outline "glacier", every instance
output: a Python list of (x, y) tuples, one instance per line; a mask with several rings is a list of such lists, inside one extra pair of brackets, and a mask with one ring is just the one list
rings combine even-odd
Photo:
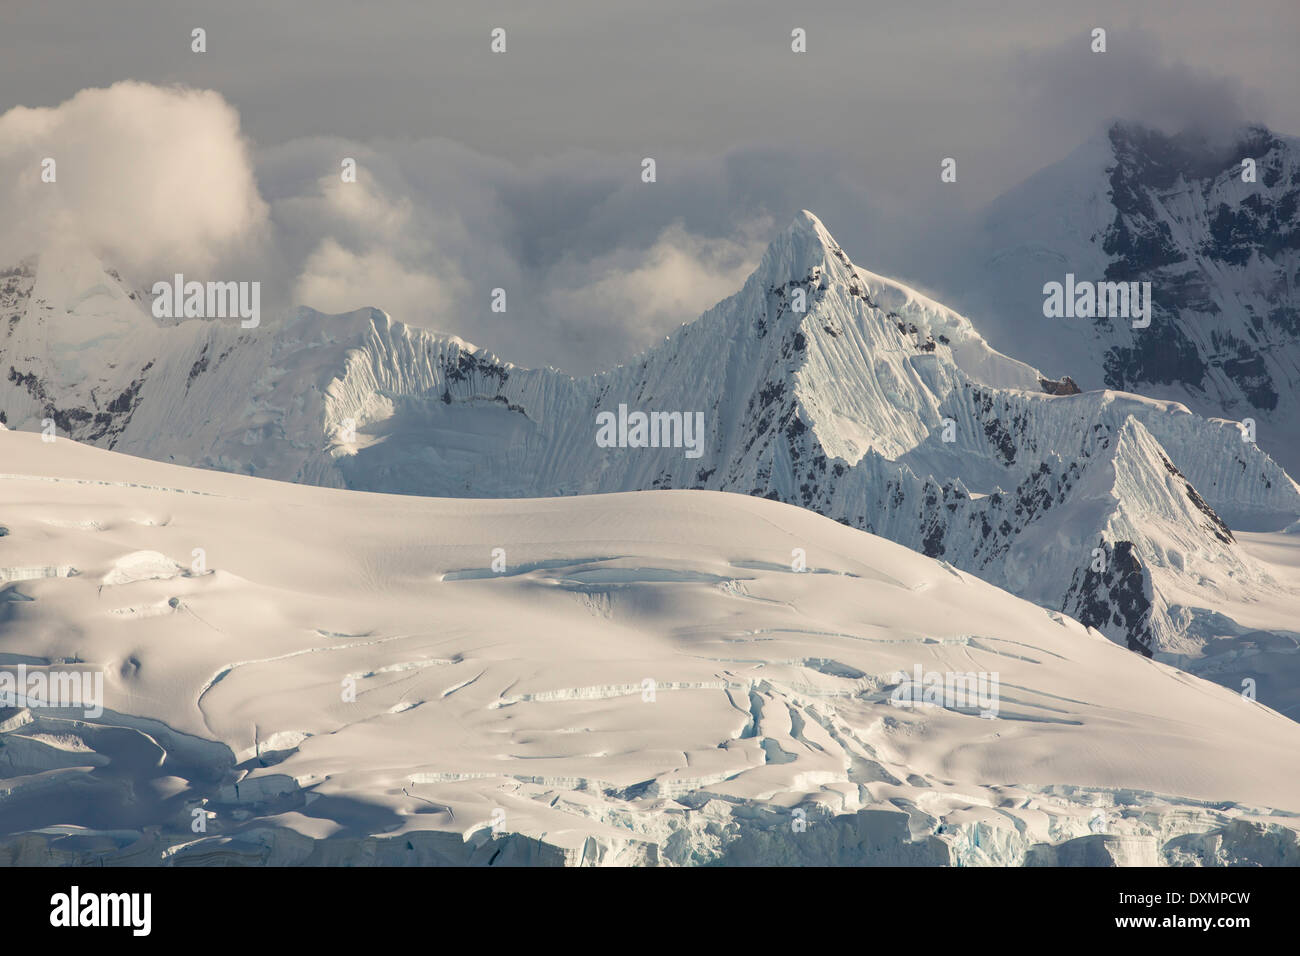
[[(953, 566), (797, 507), (759, 497), (688, 489), (532, 499), (427, 498), (310, 487), (138, 459), (71, 441), (0, 429), (1, 563), (70, 568), (71, 574), (11, 578), (0, 602), (0, 668), (92, 668), (103, 675), (102, 714), (26, 701), (0, 710), (0, 864), (9, 865), (1061, 865), (1295, 865), (1300, 862), (1300, 782), (1292, 770), (1300, 726), (1268, 705), (1125, 649), (1074, 619), (1015, 597)], [(1000, 704), (989, 718), (965, 706), (895, 707), (901, 680), (915, 672), (995, 675)]]

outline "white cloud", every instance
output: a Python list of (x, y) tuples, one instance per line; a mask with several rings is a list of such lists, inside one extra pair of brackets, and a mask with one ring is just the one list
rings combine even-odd
[[(738, 147), (716, 155), (657, 149), (659, 182), (643, 184), (636, 153), (577, 150), (514, 164), (446, 139), (356, 142), (327, 136), (298, 139), (252, 154), (240, 130), (240, 115), (218, 93), (124, 81), (105, 89), (86, 89), (54, 108), (9, 110), (0, 120), (0, 268), (36, 250), (52, 238), (68, 233), (86, 241), (142, 286), (170, 273), (220, 270), (215, 277), (261, 279), (268, 322), (285, 305), (304, 304), (328, 312), (375, 306), (412, 325), (458, 335), (522, 365), (552, 365), (580, 374), (624, 361), (738, 289), (773, 235), (804, 207), (819, 214), (856, 262), (884, 274), (942, 289), (961, 234), (962, 209), (928, 169), (928, 199), (900, 199), (891, 189), (869, 188), (860, 159), (800, 140)], [(1179, 87), (1206, 94), (1219, 112), (1231, 113), (1232, 92), (1209, 81), (1194, 85), (1187, 70), (1144, 64), (1131, 37), (1128, 52), (1113, 53), (1116, 75), (1138, 77), (1149, 91), (1148, 112), (1179, 117)], [(1105, 83), (1105, 95), (1090, 92), (1048, 141), (1062, 155), (1094, 131), (1094, 121), (1128, 91)], [(1097, 65), (1084, 54), (1060, 52), (1062, 84)], [(58, 183), (40, 182), (40, 159), (57, 157)], [(491, 312), (492, 289), (507, 290), (508, 313)], [(342, 158), (357, 159), (357, 182), (340, 180)]]
[(456, 293), (464, 293), (463, 283), (445, 280), (405, 265), (383, 249), (357, 253), (346, 249), (330, 237), (309, 257), (297, 282), (295, 301), (327, 313), (345, 312), (368, 306), (381, 307), (399, 320), (420, 326), (443, 314), (454, 305)]
[(546, 297), (548, 309), (577, 322), (598, 326), (616, 320), (651, 335), (660, 336), (684, 321), (688, 321), (738, 290), (758, 263), (774, 223), (766, 217), (748, 228), (740, 239), (691, 236), (678, 222), (665, 229), (653, 246), (644, 251), (619, 250), (579, 264), (568, 264), (553, 270)]
[[(446, 139), (366, 143), (323, 137), (295, 140), (253, 155), (241, 133), (239, 113), (215, 92), (126, 82), (81, 92), (54, 108), (9, 110), (0, 122), (0, 223), (0, 267), (11, 263), (63, 235), (84, 241), (141, 287), (177, 271), (231, 279), (260, 279), (268, 324), (284, 306), (303, 304), (330, 313), (377, 306), (407, 324), (461, 336), (523, 365), (551, 365), (580, 374), (626, 360), (739, 288), (775, 232), (802, 207), (839, 210), (842, 223), (866, 222), (871, 204), (850, 182), (840, 161), (800, 147), (750, 147), (717, 156), (661, 153), (661, 182), (649, 188), (626, 156), (577, 151), (514, 165)], [(58, 160), (58, 183), (40, 183), (40, 159), (49, 154)], [(489, 307), (495, 287), (507, 290), (509, 312), (495, 314)], [(342, 158), (357, 159), (356, 182), (341, 181)]]
[(300, 266), (294, 288), (293, 301), (326, 312), (342, 312), (368, 306), (379, 307), (406, 323), (435, 328), (469, 293), (468, 285), (445, 250), (462, 231), (452, 217), (436, 215), (403, 189), (379, 183), (370, 168), (354, 182), (343, 182), (340, 176), (332, 173), (317, 180), (311, 191), (275, 207), (295, 228), (313, 236), (325, 236)]
[[(73, 237), (110, 256), (114, 264), (137, 273), (211, 269), (227, 256), (246, 256), (264, 237), (268, 209), (258, 193), (247, 145), (239, 134), (239, 115), (218, 93), (122, 81), (106, 89), (86, 89), (56, 107), (35, 109), (14, 107), (0, 118), (0, 218), (12, 225), (0, 235), (0, 251), (6, 262), (40, 250), (47, 243)], [(57, 182), (41, 182), (41, 163), (46, 156), (56, 161)]]

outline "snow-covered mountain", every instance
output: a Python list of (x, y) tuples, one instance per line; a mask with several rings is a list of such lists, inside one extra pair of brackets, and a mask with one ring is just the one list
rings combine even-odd
[[(1138, 651), (1195, 655), (1207, 637), (1189, 626), (1199, 611), (1270, 596), (1288, 588), (1238, 546), (1229, 525), (1282, 526), (1300, 516), (1300, 490), (1280, 467), (1228, 421), (1201, 419), (1179, 404), (1110, 391), (1083, 392), (992, 350), (966, 319), (909, 288), (856, 267), (815, 217), (805, 212), (775, 240), (743, 289), (629, 364), (589, 378), (518, 368), (457, 339), (411, 328), (374, 309), (330, 317), (304, 309), (280, 322), (242, 331), (236, 322), (191, 320), (159, 327), (123, 287), (84, 255), (71, 249), (7, 278), (0, 412), (14, 428), (37, 429), (46, 417), (72, 437), (144, 457), (329, 486), (435, 496), (528, 497), (671, 488), (731, 491), (793, 503), (963, 568), (1030, 600), (1065, 611)], [(602, 447), (601, 431), (638, 413), (676, 415), (676, 447)]]
[[(1256, 420), (1258, 443), (1293, 473), (1300, 465), (1300, 144), (1261, 127), (1244, 128), (1228, 142), (1213, 142), (1194, 134), (1170, 136), (1132, 124), (1116, 124), (1101, 132), (1062, 161), (1043, 170), (990, 205), (971, 248), (977, 257), (962, 274), (960, 301), (991, 342), (1056, 375), (1068, 374), (1085, 389), (1117, 388), (1175, 400), (1206, 416)], [(1146, 329), (1112, 316), (1045, 319), (1043, 286), (1064, 280), (1068, 273), (1082, 281), (1150, 281), (1154, 316)], [(1254, 163), (1253, 181), (1243, 180), (1247, 159)]]
[[(0, 430), (0, 677), (22, 674), (22, 691), (0, 704), (0, 865), (485, 864), (1300, 865), (1299, 725), (1267, 705), (1121, 648), (1071, 618), (1018, 599), (946, 564), (784, 503), (704, 491), (649, 492), (540, 500), (424, 499), (298, 486), (138, 459), (72, 442)], [(74, 674), (100, 674), (103, 695), (66, 707), (26, 688)]]

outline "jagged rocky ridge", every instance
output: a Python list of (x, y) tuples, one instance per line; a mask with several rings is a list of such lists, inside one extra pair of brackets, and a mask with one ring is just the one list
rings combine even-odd
[[(516, 367), (455, 338), (408, 327), (375, 309), (329, 317), (303, 308), (280, 323), (245, 332), (230, 322), (191, 320), (161, 329), (113, 278), (73, 252), (8, 277), (0, 411), (12, 427), (37, 429), (46, 417), (72, 438), (151, 458), (322, 485), (437, 496), (519, 497), (669, 488), (728, 490), (793, 503), (947, 561), (1043, 605), (1064, 610), (1142, 653), (1191, 651), (1184, 610), (1189, 590), (1202, 599), (1281, 587), (1235, 544), (1229, 523), (1282, 526), (1300, 514), (1300, 491), (1283, 469), (1228, 421), (1202, 419), (1178, 404), (1112, 391), (1083, 392), (991, 349), (965, 318), (900, 284), (855, 267), (818, 220), (806, 212), (775, 240), (742, 290), (627, 365), (587, 378)], [(596, 445), (597, 413), (631, 411), (704, 413), (705, 431), (701, 457), (688, 457), (683, 448), (603, 448)]]

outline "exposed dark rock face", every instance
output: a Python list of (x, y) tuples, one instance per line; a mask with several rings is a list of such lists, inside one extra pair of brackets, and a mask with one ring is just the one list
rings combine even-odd
[[(988, 317), (984, 330), (995, 345), (1052, 373), (1064, 367), (1084, 391), (1105, 387), (1178, 400), (1205, 416), (1257, 420), (1260, 445), (1290, 470), (1300, 470), (1300, 142), (1254, 125), (1215, 140), (1196, 133), (1169, 135), (1129, 123), (1119, 123), (989, 207), (983, 238), (993, 251), (980, 253), (978, 309)], [(1043, 282), (1062, 281), (1069, 272), (1086, 281), (1150, 283), (1150, 324), (1132, 325), (1132, 314), (1051, 321), (1039, 314)]]
[[(1168, 136), (1138, 127), (1117, 124), (1109, 132), (1116, 159), (1109, 178), (1115, 216), (1103, 239), (1103, 249), (1112, 256), (1106, 279), (1152, 281), (1154, 322), (1129, 345), (1115, 345), (1107, 350), (1104, 362), (1107, 386), (1138, 391), (1149, 384), (1180, 384), (1213, 394), (1216, 377), (1260, 413), (1277, 410), (1280, 391), (1294, 392), (1284, 373), (1266, 358), (1274, 349), (1300, 346), (1295, 279), (1300, 261), (1300, 169), (1293, 145), (1260, 127), (1247, 128), (1232, 145), (1213, 144), (1195, 135)], [(1256, 184), (1241, 183), (1243, 157), (1257, 161)], [(1218, 278), (1236, 272), (1232, 287), (1245, 286), (1245, 295), (1229, 291)], [(1189, 221), (1184, 210), (1189, 201), (1201, 207)], [(1176, 235), (1168, 223), (1186, 219), (1186, 227)]]
[(1104, 541), (1098, 543), (1102, 550), (1110, 552), (1101, 571), (1094, 570), (1092, 564), (1077, 571), (1061, 608), (1085, 625), (1113, 633), (1117, 629), (1124, 634), (1128, 648), (1152, 658), (1152, 636), (1149, 621), (1152, 603), (1143, 566), (1134, 549), (1132, 542), (1119, 540), (1108, 550)]
[(1079, 394), (1081, 390), (1071, 377), (1067, 375), (1058, 381), (1045, 378), (1039, 378), (1040, 384), (1044, 392), (1051, 395), (1066, 395)]

